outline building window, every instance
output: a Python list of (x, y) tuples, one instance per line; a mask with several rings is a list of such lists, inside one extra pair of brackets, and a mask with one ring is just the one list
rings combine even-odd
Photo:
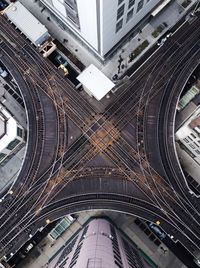
[(115, 259), (115, 264), (118, 266), (116, 267), (123, 268), (122, 264), (117, 262)]
[(140, 0), (137, 7), (137, 13), (142, 9), (144, 2), (144, 0)]
[(196, 127), (193, 129), (195, 132), (196, 133), (199, 135), (200, 134), (200, 130), (199, 127)]
[(191, 135), (193, 138), (197, 138), (196, 137), (192, 132)]
[(118, 5), (119, 5), (125, 0), (118, 0)]
[(73, 262), (75, 263), (70, 264), (69, 268), (75, 267), (73, 266), (75, 265), (77, 261)]
[(21, 128), (17, 127), (17, 136), (22, 137), (23, 135), (23, 130)]
[(127, 14), (127, 18), (126, 22), (127, 22), (133, 17), (133, 13), (134, 9), (131, 9)]
[(135, 0), (129, 0), (129, 2), (128, 9), (129, 9), (135, 4)]
[(118, 20), (123, 16), (124, 12), (124, 10), (125, 4), (124, 4), (120, 7), (119, 8), (117, 11), (117, 20)]
[(74, 7), (66, 0), (64, 0), (64, 2), (70, 9), (74, 10)]
[(3, 153), (2, 153), (0, 153), (0, 161), (7, 155)]
[(74, 15), (68, 12), (67, 11), (67, 15), (70, 20), (75, 24), (77, 25), (75, 26), (79, 26), (79, 19), (77, 15)]
[(189, 140), (186, 138), (182, 139), (187, 143), (189, 143)]
[(199, 154), (200, 154), (200, 151), (199, 150), (195, 150), (196, 153)]
[(7, 149), (12, 150), (21, 142), (17, 139), (14, 140), (8, 144)]
[(116, 34), (122, 27), (123, 23), (123, 19), (121, 19), (118, 23), (117, 21), (116, 28)]
[(195, 149), (195, 146), (193, 144), (189, 144), (189, 146), (193, 149)]

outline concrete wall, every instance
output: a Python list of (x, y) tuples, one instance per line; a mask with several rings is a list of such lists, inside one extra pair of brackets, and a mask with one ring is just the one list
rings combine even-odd
[(97, 12), (96, 1), (94, 0), (77, 0), (77, 6), (79, 18), (80, 28), (80, 33), (83, 38), (96, 50), (98, 50), (97, 28)]

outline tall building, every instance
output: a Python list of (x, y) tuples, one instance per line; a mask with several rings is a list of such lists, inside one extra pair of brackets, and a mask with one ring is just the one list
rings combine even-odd
[(55, 256), (48, 265), (49, 268), (56, 268), (58, 267), (67, 268), (124, 268), (122, 267), (131, 268), (146, 268), (145, 264), (139, 254), (136, 245), (128, 240), (116, 227), (107, 220), (100, 218), (91, 220), (86, 226), (85, 225), (82, 229), (69, 243), (67, 243), (58, 256)]
[(176, 139), (180, 141), (185, 147), (187, 151), (196, 162), (200, 165), (200, 109), (198, 109), (184, 124), (176, 133)]
[(176, 132), (175, 133), (177, 153), (178, 153), (179, 159), (184, 171), (185, 176), (192, 193), (194, 192), (199, 195), (200, 193), (200, 179), (199, 175), (200, 163), (200, 94), (200, 90), (199, 83), (194, 84), (183, 96), (180, 100), (177, 106), (178, 113), (177, 114)]
[(113, 52), (114, 48), (118, 47), (122, 41), (127, 40), (133, 33), (136, 27), (138, 28), (149, 16), (158, 5), (164, 1), (160, 0), (88, 0), (40, 0), (62, 23), (64, 25), (68, 28), (69, 32), (79, 39), (84, 44), (96, 55), (103, 60)]

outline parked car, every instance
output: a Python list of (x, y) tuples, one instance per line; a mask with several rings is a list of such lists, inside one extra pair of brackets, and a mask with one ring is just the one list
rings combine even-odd
[(163, 25), (165, 28), (169, 26), (168, 25), (166, 22), (163, 22)]
[(6, 77), (8, 76), (8, 72), (0, 67), (0, 73), (1, 77), (5, 78)]
[(158, 234), (157, 235), (161, 240), (165, 238), (166, 236), (166, 235), (158, 226), (153, 223), (149, 223), (150, 230), (151, 229), (156, 233), (154, 234)]

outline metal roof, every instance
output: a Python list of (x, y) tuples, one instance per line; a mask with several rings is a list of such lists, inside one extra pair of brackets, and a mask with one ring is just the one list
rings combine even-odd
[(180, 100), (178, 104), (178, 106), (179, 110), (183, 109), (194, 97), (200, 93), (200, 89), (196, 86), (195, 85), (191, 87), (184, 95)]
[(32, 43), (36, 44), (38, 39), (45, 34), (49, 32), (48, 31), (45, 26), (40, 23), (23, 5), (19, 2), (14, 2), (16, 3), (11, 4), (6, 8), (4, 12), (7, 16), (10, 21), (27, 36), (30, 40)]
[(83, 85), (97, 100), (100, 100), (116, 85), (108, 78), (96, 67), (92, 64), (84, 70), (77, 78)]

